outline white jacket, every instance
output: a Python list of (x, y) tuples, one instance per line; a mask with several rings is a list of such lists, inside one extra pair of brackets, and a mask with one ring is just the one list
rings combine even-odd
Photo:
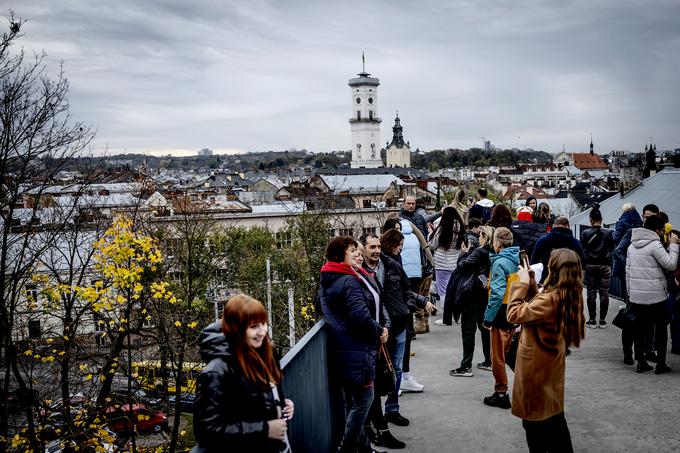
[(656, 232), (643, 228), (632, 229), (631, 244), (627, 251), (626, 272), (626, 280), (630, 301), (637, 304), (648, 305), (666, 301), (668, 297), (666, 278), (664, 271), (674, 271), (678, 263), (678, 255), (679, 249), (678, 244), (671, 244), (667, 253)]

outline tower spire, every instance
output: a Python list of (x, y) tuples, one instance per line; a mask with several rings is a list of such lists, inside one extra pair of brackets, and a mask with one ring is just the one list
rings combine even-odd
[(591, 134), (590, 149), (590, 154), (593, 155), (594, 153), (594, 148), (592, 134), (591, 132), (590, 136)]
[(363, 73), (367, 72), (365, 70), (365, 52), (362, 51), (362, 71)]

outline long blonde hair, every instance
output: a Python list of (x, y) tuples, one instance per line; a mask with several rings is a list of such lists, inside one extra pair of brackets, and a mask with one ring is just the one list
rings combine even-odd
[(584, 305), (582, 292), (583, 288), (581, 259), (577, 253), (572, 250), (563, 248), (554, 250), (551, 254), (548, 264), (548, 275), (545, 285), (545, 292), (556, 292), (558, 296), (558, 303), (556, 324), (564, 339), (566, 347), (574, 346), (579, 348), (581, 340), (585, 338), (585, 328)]

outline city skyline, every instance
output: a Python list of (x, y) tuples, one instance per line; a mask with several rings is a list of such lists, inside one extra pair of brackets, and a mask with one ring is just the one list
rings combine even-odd
[(20, 43), (27, 52), (46, 50), (50, 73), (55, 73), (61, 60), (72, 87), (70, 97), (73, 118), (93, 124), (99, 131), (94, 144), (94, 153), (147, 152), (151, 154), (196, 154), (200, 148), (212, 148), (215, 153), (303, 148), (316, 152), (350, 149), (351, 103), (347, 80), (361, 71), (361, 53), (366, 53), (366, 70), (381, 81), (379, 115), (382, 119), (382, 142), (389, 141), (396, 109), (413, 150), (482, 147), (482, 136), (500, 148), (531, 148), (554, 152), (587, 152), (592, 132), (596, 151), (604, 154), (615, 148), (641, 152), (652, 136), (659, 150), (679, 148), (680, 80), (677, 57), (680, 52), (680, 4), (675, 1), (642, 2), (574, 1), (556, 5), (541, 1), (516, 2), (507, 7), (501, 2), (352, 2), (265, 2), (234, 3), (136, 2), (126, 1), (96, 6), (83, 1), (49, 2), (28, 0), (13, 8), (17, 16), (27, 20)]

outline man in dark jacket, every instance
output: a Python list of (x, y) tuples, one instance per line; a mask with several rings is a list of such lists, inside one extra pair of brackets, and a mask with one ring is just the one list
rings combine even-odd
[(540, 281), (544, 281), (548, 274), (548, 262), (552, 251), (556, 249), (563, 248), (571, 249), (577, 253), (581, 259), (582, 266), (586, 265), (584, 253), (578, 240), (574, 237), (567, 218), (563, 216), (555, 218), (553, 229), (548, 233), (539, 238), (535, 245), (533, 253), (531, 257), (531, 264), (543, 263), (543, 273)]
[(400, 218), (408, 220), (418, 228), (426, 239), (428, 236), (427, 223), (424, 217), (420, 214), (416, 212), (416, 197), (411, 195), (407, 195), (404, 199), (402, 210), (400, 213)]
[(487, 198), (488, 194), (487, 190), (483, 188), (479, 188), (477, 192), (477, 196), (478, 200), (472, 207), (469, 212), (469, 218), (478, 218), (484, 223), (488, 222), (491, 217), (491, 212), (494, 206), (494, 202)]
[[(380, 295), (383, 312), (381, 322), (390, 332), (391, 338), (395, 333), (391, 326), (391, 321), (386, 308), (384, 294), (383, 290), (385, 282), (385, 267), (381, 259), (381, 245), (379, 237), (372, 233), (362, 235), (360, 241), (363, 247), (362, 251), (364, 258), (363, 267), (369, 274), (376, 285)], [(377, 388), (373, 402), (370, 408), (369, 413), (364, 426), (364, 431), (371, 442), (379, 446), (395, 449), (399, 449), (404, 448), (406, 444), (394, 437), (389, 428), (388, 423), (383, 413), (382, 406), (381, 395), (377, 393)], [(376, 431), (373, 431), (372, 424)]]
[[(590, 328), (606, 328), (606, 320), (609, 304), (609, 296), (608, 292), (611, 273), (611, 255), (615, 246), (611, 231), (602, 228), (602, 216), (597, 205), (591, 210), (590, 217), (591, 227), (582, 232), (580, 242), (586, 258), (585, 265), (585, 280), (587, 287), (587, 302), (589, 317), (586, 326)], [(596, 318), (596, 301), (598, 292), (600, 299), (600, 309), (599, 324)]]

